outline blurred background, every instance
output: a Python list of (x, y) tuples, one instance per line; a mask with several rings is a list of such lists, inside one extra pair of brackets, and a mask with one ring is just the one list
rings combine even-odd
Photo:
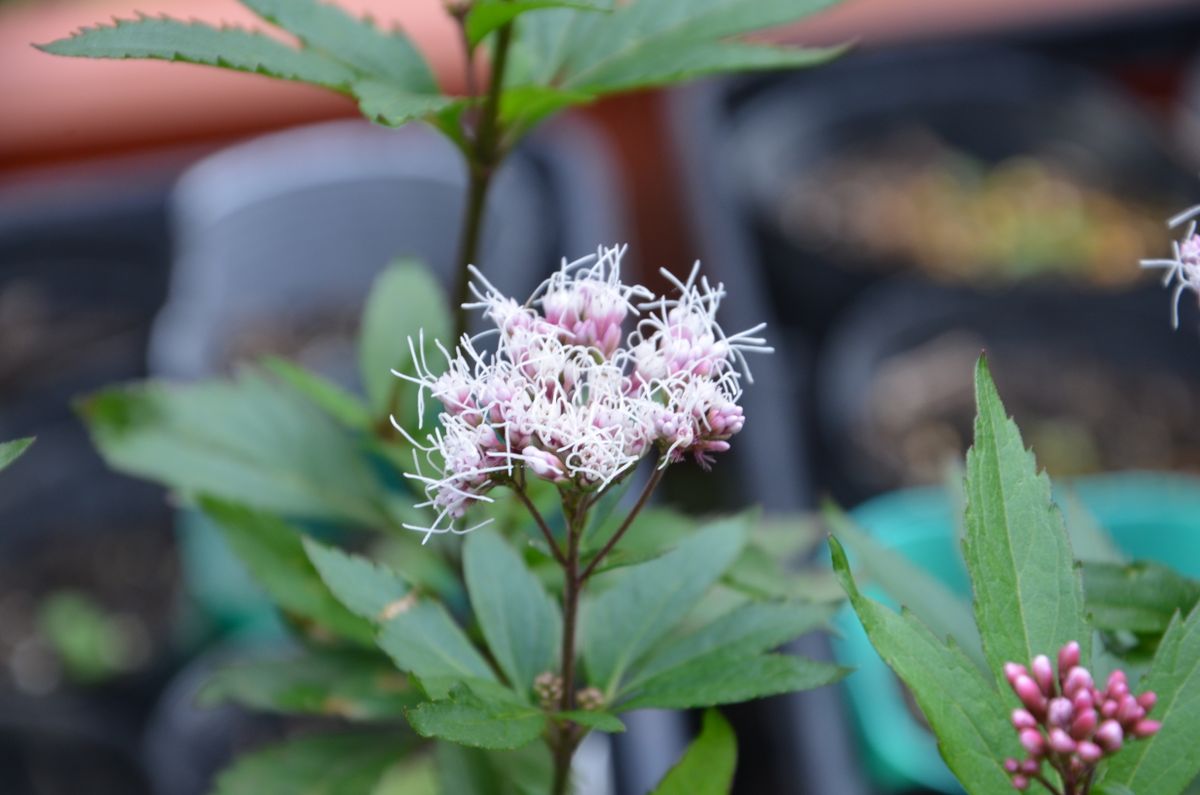
[[(774, 512), (810, 509), (825, 494), (884, 525), (937, 507), (879, 501), (942, 481), (971, 438), (971, 363), (988, 348), (1004, 399), (1052, 475), (1066, 477), (1135, 470), (1174, 471), (1178, 479), (1079, 490), (1112, 502), (1132, 536), (1150, 504), (1167, 520), (1199, 515), (1200, 491), (1187, 475), (1200, 471), (1200, 356), (1195, 301), (1186, 296), (1178, 332), (1170, 329), (1169, 294), (1135, 263), (1170, 251), (1164, 218), (1200, 199), (1200, 5), (1190, 0), (849, 0), (774, 38), (810, 44), (857, 43), (839, 62), (808, 72), (716, 81), (610, 100), (546, 124), (512, 157), (490, 200), (483, 267), (495, 281), (520, 293), (539, 281), (563, 255), (582, 255), (601, 243), (630, 242), (629, 265), (651, 284), (660, 265), (682, 272), (697, 258), (731, 289), (726, 328), (768, 321), (777, 354), (754, 363), (757, 385), (746, 395), (748, 423), (730, 466), (703, 482), (684, 472), (667, 479), (664, 499), (701, 512), (761, 502)], [(222, 625), (223, 560), (197, 541), (160, 489), (107, 471), (71, 410), (72, 399), (111, 383), (153, 375), (187, 380), (231, 372), (233, 364), (273, 352), (352, 383), (357, 316), (373, 276), (395, 255), (418, 255), (449, 281), (465, 180), (456, 154), (427, 129), (386, 130), (358, 121), (353, 103), (307, 87), (184, 65), (58, 60), (30, 48), (94, 21), (141, 11), (247, 24), (254, 20), (231, 0), (0, 0), (0, 439), (37, 434), (38, 444), (0, 483), (0, 793), (198, 794), (231, 750), (279, 733), (277, 722), (191, 708), (191, 695), (228, 627)], [(863, 684), (733, 709), (743, 743), (739, 793), (954, 793), (915, 714), (885, 672)], [(451, 91), (462, 87), (459, 46), (438, 0), (345, 0), (344, 7), (405, 25)], [(656, 742), (617, 744), (610, 792), (635, 794), (673, 759), (672, 724), (656, 724)]]

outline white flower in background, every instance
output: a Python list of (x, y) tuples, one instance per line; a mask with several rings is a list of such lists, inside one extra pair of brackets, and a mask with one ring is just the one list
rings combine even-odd
[(1172, 323), (1177, 329), (1179, 321), (1178, 310), (1179, 302), (1184, 292), (1190, 290), (1200, 297), (1200, 236), (1197, 232), (1196, 218), (1200, 215), (1200, 204), (1187, 210), (1167, 221), (1170, 228), (1175, 228), (1186, 224), (1184, 232), (1180, 239), (1172, 243), (1174, 258), (1144, 260), (1140, 263), (1143, 268), (1163, 268), (1167, 270), (1162, 285), (1169, 286), (1173, 281), (1175, 285), (1172, 298)]
[[(407, 476), (421, 483), (434, 518), (428, 526), (404, 525), (426, 534), (471, 531), (459, 523), (474, 502), (492, 502), (488, 492), (497, 485), (520, 484), (525, 477), (538, 477), (581, 492), (602, 491), (631, 473), (640, 460), (657, 450), (660, 468), (690, 456), (706, 469), (742, 428), (741, 379), (751, 380), (744, 353), (772, 351), (757, 334), (764, 325), (727, 337), (715, 319), (725, 288), (698, 277), (699, 262), (684, 282), (663, 271), (674, 286), (671, 296), (657, 296), (643, 286), (622, 284), (619, 270), (625, 247), (613, 247), (560, 267), (523, 305), (501, 293), (473, 268), (475, 302), (466, 306), (480, 311), (496, 328), (473, 337), (463, 336), (453, 354), (437, 345), (446, 365), (436, 373), (426, 360), (423, 337), (409, 343), (417, 374), (393, 373), (418, 385), (421, 416), (425, 391), (442, 404), (438, 428), (418, 442), (392, 417), (392, 423), (414, 446), (415, 471)], [(481, 343), (495, 336), (495, 352), (480, 351)], [(636, 328), (625, 338), (622, 332), (627, 321)]]

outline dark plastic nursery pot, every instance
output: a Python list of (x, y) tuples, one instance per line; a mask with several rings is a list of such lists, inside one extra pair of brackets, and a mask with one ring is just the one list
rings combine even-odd
[[(852, 707), (866, 765), (874, 781), (884, 792), (895, 793), (921, 789), (956, 795), (962, 791), (938, 755), (935, 739), (917, 716), (899, 681), (875, 652), (852, 610), (845, 608), (835, 620), (841, 635), (833, 644), (839, 661), (857, 669), (843, 684)], [(1110, 534), (1120, 551), (1130, 559), (1166, 563), (1187, 576), (1200, 577), (1200, 478), (1146, 471), (1084, 477), (1065, 487)], [(950, 499), (943, 489), (923, 488), (893, 492), (873, 499), (852, 510), (852, 516), (876, 541), (904, 555), (957, 593), (970, 597), (970, 585), (958, 546), (956, 523)], [(889, 601), (876, 589), (872, 596)]]
[(724, 93), (713, 156), (721, 162), (737, 213), (749, 227), (779, 320), (804, 330), (819, 347), (842, 313), (867, 289), (894, 276), (948, 285), (995, 286), (1030, 282), (1120, 290), (1137, 278), (1136, 260), (1167, 243), (1161, 219), (1196, 195), (1192, 172), (1177, 160), (1159, 129), (1123, 92), (1088, 69), (1021, 51), (976, 45), (908, 48), (854, 55), (813, 73), (732, 85)]

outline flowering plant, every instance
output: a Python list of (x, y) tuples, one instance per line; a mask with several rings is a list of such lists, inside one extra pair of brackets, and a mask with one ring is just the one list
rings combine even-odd
[[(1193, 747), (1200, 732), (1200, 607), (1178, 576), (1162, 568), (1105, 564), (1080, 569), (1045, 475), (1040, 474), (1015, 425), (1005, 414), (984, 358), (976, 371), (977, 414), (974, 444), (967, 459), (963, 553), (974, 591), (974, 613), (929, 577), (900, 559), (890, 574), (905, 577), (906, 610), (899, 615), (861, 593), (851, 573), (842, 540), (877, 570), (880, 559), (892, 560), (836, 516), (835, 536), (830, 542), (835, 569), (872, 644), (910, 689), (938, 739), (938, 747), (947, 765), (970, 795), (997, 795), (1017, 789), (1068, 795), (1135, 793), (1179, 795), (1200, 772), (1200, 759), (1182, 750)], [(1132, 682), (1150, 656), (1138, 696)], [(1090, 670), (1105, 670), (1107, 683), (1100, 688)], [(1158, 629), (1156, 611), (1166, 608), (1168, 620)], [(1141, 642), (1124, 646), (1119, 636), (1132, 634)], [(1048, 655), (1057, 652), (1057, 674)]]
[[(494, 325), (493, 338), (464, 338), (489, 184), (504, 159), (528, 131), (554, 112), (628, 90), (669, 85), (701, 75), (815, 65), (839, 54), (840, 48), (771, 47), (738, 37), (800, 18), (831, 3), (787, 0), (465, 0), (445, 3), (462, 42), (466, 95), (446, 93), (414, 43), (398, 28), (387, 30), (317, 0), (241, 0), (284, 35), (145, 16), (90, 28), (40, 48), (63, 56), (181, 61), (316, 85), (353, 98), (365, 117), (390, 127), (423, 120), (444, 134), (463, 154), (468, 179), (449, 311), (439, 285), (416, 263), (397, 263), (381, 273), (364, 313), (358, 346), (365, 399), (288, 362), (270, 359), (231, 378), (184, 386), (147, 383), (111, 388), (81, 400), (78, 408), (103, 456), (116, 469), (160, 483), (218, 524), (233, 550), (285, 614), (300, 643), (299, 654), (224, 669), (204, 690), (205, 702), (235, 701), (278, 712), (335, 715), (366, 725), (358, 734), (306, 738), (246, 757), (217, 782), (222, 795), (299, 789), (327, 767), (365, 794), (396, 780), (421, 781), (435, 768), (444, 792), (564, 792), (572, 752), (588, 730), (619, 731), (618, 711), (645, 706), (678, 708), (736, 701), (832, 681), (841, 669), (766, 652), (823, 622), (828, 609), (801, 600), (774, 538), (768, 551), (761, 524), (748, 515), (704, 525), (646, 504), (666, 465), (688, 457), (707, 467), (740, 428), (741, 355), (763, 346), (753, 332), (726, 338), (714, 321), (722, 291), (693, 276), (659, 299), (618, 279), (619, 249), (564, 267), (526, 304), (502, 296), (476, 271), (478, 305)], [(663, 791), (725, 792), (732, 776), (732, 737), (715, 714)], [(373, 561), (312, 540), (320, 532), (340, 536), (371, 528)], [(644, 456), (656, 460), (631, 511), (612, 519)], [(423, 736), (439, 738), (436, 753), (403, 754), (417, 746), (393, 725), (402, 716)], [(423, 429), (425, 395), (442, 403), (436, 429)], [(450, 536), (421, 550), (413, 541), (476, 528), (462, 544)], [(426, 495), (414, 508), (405, 478)], [(431, 348), (445, 353), (446, 369), (429, 361)], [(633, 314), (641, 318), (628, 338), (622, 325)], [(696, 758), (708, 772), (691, 785)], [(548, 753), (528, 750), (542, 736)]]

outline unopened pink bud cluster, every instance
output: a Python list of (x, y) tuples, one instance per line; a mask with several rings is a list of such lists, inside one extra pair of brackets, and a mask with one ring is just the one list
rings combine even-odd
[[(425, 391), (442, 403), (438, 429), (418, 443), (393, 417), (393, 425), (412, 442), (417, 472), (407, 475), (423, 484), (427, 499), (419, 507), (433, 508), (434, 520), (427, 526), (405, 525), (426, 534), (469, 531), (456, 525), (473, 502), (491, 502), (488, 492), (497, 485), (511, 484), (522, 473), (584, 491), (600, 491), (628, 474), (641, 459), (657, 450), (662, 466), (691, 457), (706, 468), (744, 426), (741, 379), (748, 376), (743, 353), (771, 351), (756, 334), (763, 326), (727, 336), (715, 319), (725, 288), (698, 277), (698, 262), (686, 282), (662, 271), (675, 288), (670, 296), (656, 296), (643, 286), (622, 284), (619, 267), (625, 248), (614, 247), (563, 266), (522, 303), (504, 295), (473, 268), (475, 302), (464, 306), (481, 311), (494, 328), (474, 337), (464, 335), (453, 354), (439, 345), (447, 367), (434, 373), (425, 357), (423, 341), (409, 343), (417, 374), (394, 373), (420, 386), (419, 410), (422, 415)], [(480, 350), (496, 339), (494, 353)]]
[(1200, 217), (1200, 204), (1179, 214), (1168, 221), (1168, 226), (1172, 228), (1184, 226), (1184, 231), (1180, 238), (1172, 243), (1173, 254), (1171, 258), (1141, 260), (1142, 268), (1159, 268), (1166, 270), (1162, 285), (1169, 286), (1174, 283), (1172, 298), (1172, 323), (1177, 328), (1179, 323), (1178, 310), (1179, 302), (1184, 292), (1189, 290), (1200, 297), (1200, 234), (1197, 234), (1197, 217)]
[(1012, 711), (1011, 722), (1027, 755), (1023, 760), (1008, 758), (1003, 764), (1017, 790), (1025, 790), (1043, 775), (1043, 764), (1057, 770), (1068, 792), (1083, 792), (1101, 759), (1118, 752), (1126, 741), (1151, 736), (1160, 729), (1159, 722), (1146, 718), (1156, 703), (1156, 696), (1151, 690), (1135, 696), (1130, 690), (1125, 673), (1119, 670), (1112, 672), (1103, 689), (1097, 686), (1090, 672), (1080, 665), (1080, 646), (1072, 640), (1058, 652), (1057, 677), (1051, 660), (1045, 655), (1036, 656), (1029, 667), (1011, 662), (1005, 665), (1005, 676), (1023, 706)]

